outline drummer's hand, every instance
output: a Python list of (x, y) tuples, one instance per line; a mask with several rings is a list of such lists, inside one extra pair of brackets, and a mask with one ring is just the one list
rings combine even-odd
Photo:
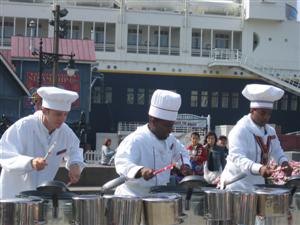
[(293, 169), (289, 164), (287, 161), (284, 161), (281, 165), (282, 169), (286, 175), (287, 176), (291, 176)]
[(47, 165), (47, 163), (45, 159), (41, 157), (38, 157), (31, 160), (31, 162), (32, 168), (38, 171), (43, 170)]
[(187, 176), (192, 174), (192, 171), (189, 165), (185, 164), (181, 166), (181, 171), (184, 176)]
[(71, 164), (69, 170), (69, 175), (70, 183), (72, 183), (73, 184), (78, 182), (79, 181), (81, 172), (80, 165), (76, 164)]
[(146, 180), (147, 180), (151, 179), (154, 175), (154, 170), (146, 167), (144, 167), (140, 169), (137, 173), (135, 177), (135, 178), (139, 178), (142, 177)]
[(259, 170), (260, 175), (264, 177), (265, 178), (270, 177), (274, 171), (274, 170), (267, 166), (262, 166)]

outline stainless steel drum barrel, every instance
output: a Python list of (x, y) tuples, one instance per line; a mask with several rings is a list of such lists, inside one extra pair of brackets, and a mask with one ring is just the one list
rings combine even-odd
[(254, 190), (257, 195), (258, 200), (257, 201), (257, 215), (267, 217), (286, 216), (288, 212), (289, 208), (289, 197), (290, 193), (289, 189), (273, 188), (263, 187), (265, 188), (261, 187)]
[(44, 224), (45, 222), (43, 217), (44, 213), (43, 211), (42, 200), (36, 199), (31, 199), (15, 198), (13, 199), (4, 199), (0, 200), (0, 225), (33, 225)]
[(292, 202), (291, 211), (291, 217), (292, 225), (298, 225), (300, 222), (300, 192), (295, 192), (297, 193), (294, 193)]
[(257, 197), (255, 193), (253, 192), (232, 192), (232, 201), (233, 205), (232, 210), (233, 210), (232, 214), (232, 218), (233, 224), (241, 224), (254, 225), (257, 212)]
[(228, 191), (224, 190), (220, 190), (215, 188), (203, 188), (204, 191), (206, 196), (205, 199), (205, 217), (209, 220), (224, 221), (228, 221), (232, 219), (232, 193)]
[(105, 213), (104, 225), (140, 225), (142, 213), (142, 199), (137, 197), (127, 196), (116, 196), (104, 195)]
[(73, 219), (72, 216), (72, 197), (76, 196), (75, 194), (70, 192), (66, 192), (58, 194), (53, 194), (37, 191), (23, 191), (25, 192), (21, 192), (19, 196), (23, 198), (33, 199), (38, 197), (42, 199), (43, 199), (42, 206), (43, 204), (43, 210), (45, 213), (45, 220), (47, 225), (70, 225)]
[(171, 225), (178, 224), (181, 222), (182, 214), (183, 214), (182, 209), (182, 198), (180, 195), (174, 194), (158, 194), (143, 198), (144, 220), (144, 224), (149, 225)]
[(74, 219), (73, 223), (77, 225), (100, 225), (104, 224), (104, 216), (105, 210), (104, 201), (103, 197), (102, 197), (98, 195), (81, 195), (73, 198), (73, 206), (72, 204), (73, 212), (73, 219)]

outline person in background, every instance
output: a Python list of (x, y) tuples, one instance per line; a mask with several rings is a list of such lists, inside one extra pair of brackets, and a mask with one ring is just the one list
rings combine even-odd
[(148, 113), (149, 117), (148, 123), (140, 127), (135, 131), (129, 135), (122, 141), (117, 150), (115, 158), (115, 164), (117, 173), (127, 178), (124, 184), (121, 185), (116, 188), (115, 194), (119, 195), (142, 196), (149, 195), (151, 187), (159, 185), (166, 185), (170, 180), (170, 170), (166, 170), (156, 175), (155, 171), (170, 165), (180, 166), (184, 175), (190, 174), (190, 164), (188, 152), (180, 142), (171, 134), (181, 103), (181, 97), (179, 94), (165, 90), (156, 90), (152, 95), (150, 108)]
[(216, 136), (215, 132), (209, 131), (205, 137), (203, 147), (207, 149), (208, 153), (208, 158), (204, 166), (204, 177), (207, 182), (211, 184), (215, 184), (222, 172), (225, 167), (226, 163), (225, 154), (222, 148), (220, 147), (216, 144), (217, 140), (217, 136)]
[(225, 154), (225, 158), (226, 158), (228, 154), (227, 141), (227, 137), (224, 135), (220, 135), (217, 142), (217, 145), (221, 147), (223, 150)]
[(208, 153), (207, 149), (202, 146), (199, 142), (200, 140), (200, 136), (198, 132), (193, 132), (191, 135), (191, 145), (190, 145), (186, 147), (189, 152), (190, 159), (192, 167), (192, 171), (193, 175), (202, 175), (204, 174), (204, 170), (203, 169), (204, 163), (208, 158)]
[(242, 173), (248, 174), (246, 175), (248, 176), (236, 182), (226, 186), (226, 189), (231, 190), (247, 190), (249, 191), (254, 190), (254, 184), (265, 184), (265, 178), (271, 176), (273, 169), (269, 165), (270, 160), (273, 159), (277, 162), (277, 164), (282, 166), (287, 176), (291, 175), (292, 169), (288, 162), (288, 159), (285, 155), (279, 141), (274, 128), (267, 124), (271, 117), (273, 106), (273, 102), (278, 100), (283, 96), (284, 92), (282, 89), (269, 85), (251, 84), (245, 87), (242, 93), (250, 102), (250, 113), (241, 118), (230, 132), (228, 137), (229, 147), (229, 154), (227, 157), (227, 164), (221, 176), (221, 186), (226, 179), (230, 179)]
[(79, 97), (76, 92), (64, 90), (54, 87), (42, 87), (37, 90), (38, 95), (42, 97), (42, 109), (37, 111), (33, 114), (23, 118), (14, 123), (3, 135), (0, 141), (0, 162), (2, 169), (0, 179), (0, 199), (11, 198), (23, 191), (36, 189), (40, 184), (53, 180), (58, 170), (63, 158), (66, 159), (66, 167), (69, 171), (69, 178), (71, 183), (75, 183), (79, 181), (81, 172), (84, 167), (82, 149), (79, 148), (79, 140), (71, 129), (64, 123), (71, 108), (71, 104)]
[(104, 165), (109, 165), (109, 163), (111, 159), (115, 153), (115, 151), (114, 150), (110, 148), (112, 142), (111, 139), (107, 138), (106, 137), (102, 146), (101, 153), (101, 164)]
[(32, 99), (31, 97), (33, 106), (33, 112), (35, 112), (42, 109), (42, 99), (40, 95), (36, 92), (35, 91), (32, 95)]

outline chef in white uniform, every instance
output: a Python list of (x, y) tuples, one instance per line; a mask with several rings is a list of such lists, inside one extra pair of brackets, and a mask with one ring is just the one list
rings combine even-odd
[(229, 154), (227, 157), (227, 164), (221, 176), (221, 183), (243, 172), (248, 176), (226, 187), (228, 190), (238, 190), (236, 191), (246, 190), (250, 191), (254, 189), (254, 184), (264, 184), (264, 178), (268, 177), (272, 174), (273, 170), (268, 164), (271, 159), (276, 160), (277, 164), (285, 167), (285, 173), (290, 176), (292, 170), (284, 153), (274, 129), (268, 123), (270, 119), (273, 107), (273, 103), (278, 100), (283, 96), (284, 92), (282, 89), (269, 85), (251, 84), (245, 87), (242, 93), (250, 102), (250, 113), (241, 118), (234, 127), (229, 134), (228, 142), (229, 144)]
[[(71, 129), (64, 123), (71, 108), (71, 104), (79, 97), (76, 92), (64, 90), (54, 87), (40, 87), (37, 91), (42, 98), (42, 110), (37, 111), (33, 114), (23, 118), (14, 123), (3, 135), (0, 141), (0, 162), (2, 169), (0, 180), (0, 197), (1, 199), (14, 197), (22, 191), (33, 190), (42, 183), (53, 180), (58, 170), (63, 158), (66, 160), (66, 167), (69, 171), (69, 178), (70, 182), (75, 183), (79, 181), (81, 172), (84, 167), (83, 158), (83, 151), (79, 147), (79, 140)], [(45, 157), (50, 147), (52, 150), (45, 159)]]
[[(181, 103), (181, 97), (179, 94), (165, 90), (156, 90), (153, 94), (149, 111), (149, 119), (148, 124), (138, 127), (136, 131), (132, 133), (123, 140), (119, 146), (116, 152), (115, 162), (116, 170), (119, 175), (123, 175), (128, 179), (125, 183), (117, 187), (115, 194), (119, 195), (142, 196), (148, 195), (151, 187), (159, 185), (165, 185), (169, 182), (170, 174), (170, 169), (154, 176), (154, 171), (162, 168), (173, 163), (178, 163), (178, 166), (183, 168), (183, 173), (188, 174), (190, 173), (190, 163), (188, 153), (182, 144), (171, 134)], [(182, 154), (183, 161), (185, 165), (182, 167), (181, 158)]]

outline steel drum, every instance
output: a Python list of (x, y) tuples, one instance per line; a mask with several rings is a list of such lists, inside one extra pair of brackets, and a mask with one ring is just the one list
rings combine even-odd
[(43, 199), (42, 206), (43, 204), (43, 210), (45, 213), (45, 217), (44, 217), (47, 225), (67, 225), (71, 224), (73, 219), (72, 210), (72, 198), (76, 196), (77, 195), (71, 192), (66, 192), (54, 195), (49, 193), (38, 191), (24, 191), (20, 193), (19, 197), (26, 198), (30, 199), (38, 197), (42, 199)]
[(141, 221), (142, 213), (142, 199), (137, 197), (127, 196), (103, 195), (105, 208), (104, 216), (104, 225), (140, 225)]
[(247, 191), (241, 192), (239, 192), (235, 191), (237, 192), (232, 192), (232, 201), (233, 205), (232, 210), (233, 210), (232, 214), (232, 218), (233, 224), (241, 224), (254, 225), (257, 212), (257, 195), (253, 192), (245, 192)]
[(295, 192), (293, 196), (292, 204), (291, 207), (290, 212), (291, 210), (291, 224), (294, 225), (298, 225), (300, 221), (300, 192)]
[(285, 216), (288, 214), (289, 206), (289, 197), (290, 193), (289, 189), (274, 188), (270, 188), (264, 187), (266, 188), (258, 188), (254, 191), (257, 196), (257, 214), (258, 216), (269, 217), (275, 217), (279, 216), (280, 217)]
[(214, 188), (202, 188), (205, 193), (205, 206), (204, 208), (205, 212), (205, 216), (208, 220), (219, 221), (228, 221), (232, 219), (232, 193), (228, 191)]
[(105, 211), (104, 198), (98, 195), (81, 195), (79, 196), (73, 197), (73, 206), (72, 204), (73, 212), (73, 224), (76, 225), (100, 225), (104, 224), (104, 215)]
[(28, 199), (18, 198), (15, 198), (11, 199), (4, 199), (0, 200), (0, 225), (34, 225), (43, 224), (45, 223), (44, 218), (44, 214), (43, 210), (42, 201), (41, 199)]
[(180, 195), (176, 194), (169, 194), (171, 193), (166, 194), (160, 193), (161, 194), (156, 194), (143, 198), (144, 220), (143, 224), (148, 225), (172, 225), (181, 223), (183, 218), (182, 198)]

